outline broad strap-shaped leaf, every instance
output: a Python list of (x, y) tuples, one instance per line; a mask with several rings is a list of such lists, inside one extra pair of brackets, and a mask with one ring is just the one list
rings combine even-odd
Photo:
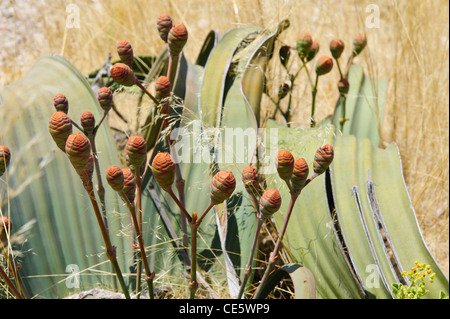
[(200, 93), (200, 106), (202, 114), (202, 120), (205, 126), (210, 127), (216, 127), (220, 121), (222, 109), (222, 105), (225, 93), (225, 82), (233, 56), (239, 45), (250, 33), (260, 30), (261, 28), (254, 26), (243, 28), (236, 28), (229, 31), (224, 35), (219, 43), (212, 50), (205, 68), (202, 86)]
[[(317, 298), (333, 299), (360, 298), (364, 296), (362, 288), (346, 258), (335, 232), (333, 218), (329, 211), (325, 174), (315, 179), (303, 190), (296, 203), (284, 237), (283, 244), (293, 262), (301, 264), (310, 270), (314, 276), (316, 282)], [(287, 149), (293, 154), (295, 158), (300, 157), (304, 158), (312, 171), (312, 165), (315, 151), (324, 143), (332, 143), (334, 130), (333, 126), (327, 125), (310, 129), (289, 128), (281, 126), (270, 120), (266, 128), (273, 130), (266, 134), (278, 139), (278, 149)], [(284, 219), (290, 198), (290, 194), (285, 182), (281, 180), (273, 166), (271, 174), (266, 175), (268, 188), (275, 188), (279, 190), (282, 196), (282, 205), (279, 212), (274, 215), (277, 228), (280, 229)], [(266, 154), (272, 159), (276, 154)], [(273, 159), (270, 165), (274, 166)]]
[[(36, 221), (22, 250), (27, 251), (23, 257), (21, 273), (27, 286), (35, 297), (59, 298), (76, 292), (76, 288), (85, 289), (96, 287), (99, 283), (111, 289), (116, 287), (111, 275), (112, 269), (105, 254), (103, 240), (90, 202), (79, 177), (65, 154), (57, 148), (48, 130), (49, 119), (55, 110), (53, 106), (53, 97), (58, 93), (64, 94), (69, 100), (69, 117), (78, 123), (82, 112), (87, 111), (93, 113), (96, 119), (100, 120), (102, 111), (92, 91), (83, 76), (68, 60), (61, 56), (42, 56), (35, 64), (28, 74), (5, 87), (0, 88), (0, 139), (8, 145), (13, 155), (8, 177), (8, 185), (0, 183), (2, 211), (11, 211), (11, 217), (17, 229), (31, 220)], [(122, 272), (126, 273), (131, 265), (133, 253), (131, 249), (133, 239), (129, 216), (115, 192), (103, 181), (105, 186), (109, 227), (113, 245), (117, 246), (117, 257), (122, 268)], [(113, 138), (105, 121), (97, 134), (96, 140), (100, 165), (103, 172), (110, 165), (120, 165)], [(68, 268), (81, 271), (79, 287), (65, 285)], [(7, 209), (6, 196), (10, 196), (10, 204)]]
[(415, 213), (404, 182), (399, 154), (396, 145), (392, 144), (385, 150), (374, 147), (368, 139), (359, 139), (352, 136), (337, 136), (335, 143), (335, 158), (332, 165), (331, 176), (333, 195), (338, 220), (352, 263), (361, 279), (367, 292), (378, 298), (391, 297), (392, 284), (407, 279), (401, 277), (401, 271), (410, 269), (416, 261), (428, 264), (436, 274), (435, 282), (427, 287), (430, 291), (428, 297), (438, 298), (441, 290), (448, 292), (448, 281), (429, 251), (422, 237)]
[[(237, 275), (241, 279), (244, 275), (244, 270), (248, 260), (256, 228), (256, 221), (254, 209), (251, 203), (250, 197), (241, 181), (242, 172), (245, 167), (251, 164), (257, 166), (258, 125), (259, 115), (255, 114), (254, 109), (259, 110), (259, 105), (263, 90), (265, 78), (263, 73), (275, 40), (279, 34), (285, 27), (286, 22), (282, 21), (273, 32), (265, 31), (250, 33), (246, 39), (238, 45), (232, 60), (232, 65), (226, 78), (226, 88), (220, 122), (221, 145), (215, 145), (215, 150), (219, 149), (222, 153), (217, 156), (218, 166), (221, 170), (231, 170), (238, 182), (233, 197), (224, 205), (216, 205), (217, 218), (219, 230), (222, 234), (221, 238), (222, 244), (228, 251), (224, 254), (230, 256), (227, 265), (228, 273), (233, 274), (229, 278), (229, 282), (236, 282), (232, 279)], [(230, 286), (237, 288), (233, 294), (237, 295), (240, 285), (230, 284)], [(239, 271), (236, 274), (233, 268)], [(247, 90), (253, 85), (251, 91)]]

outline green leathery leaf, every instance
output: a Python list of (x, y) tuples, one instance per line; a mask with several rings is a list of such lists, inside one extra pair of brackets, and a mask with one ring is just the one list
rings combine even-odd
[[(352, 134), (359, 138), (368, 137), (374, 145), (378, 146), (380, 139), (380, 127), (381, 129), (386, 100), (387, 80), (380, 80), (372, 79), (365, 75), (362, 67), (352, 63), (348, 74), (349, 90), (346, 101), (345, 117), (350, 120), (345, 122), (343, 134), (346, 135)], [(339, 122), (342, 116), (342, 98), (340, 98), (336, 106), (332, 121), (336, 128), (340, 127)]]
[[(48, 131), (48, 121), (55, 110), (53, 106), (53, 96), (62, 92), (69, 100), (69, 117), (78, 122), (82, 112), (90, 110), (99, 121), (102, 112), (92, 91), (81, 73), (65, 58), (57, 55), (40, 57), (28, 74), (5, 87), (0, 88), (0, 115), (1, 138), (9, 147), (13, 155), (6, 191), (2, 184), (1, 202), (3, 212), (10, 208), (12, 218), (17, 228), (31, 221), (35, 222), (23, 247), (25, 253), (21, 260), (22, 268), (21, 273), (26, 285), (34, 297), (63, 297), (81, 290), (95, 287), (100, 284), (113, 290), (116, 286), (110, 275), (112, 268), (105, 254), (103, 240), (91, 204), (79, 178), (66, 155), (57, 148)], [(132, 228), (122, 229), (122, 225), (130, 225), (130, 220), (116, 193), (105, 185), (109, 226), (113, 245), (117, 246), (117, 257), (123, 272), (127, 272), (132, 260), (132, 253), (130, 247), (132, 243)], [(111, 133), (105, 122), (98, 132), (96, 141), (101, 169), (105, 171), (108, 165), (120, 164)], [(66, 285), (66, 277), (71, 274), (69, 265), (80, 270), (80, 285), (78, 290)], [(5, 196), (10, 196), (9, 208), (7, 200)]]
[[(438, 298), (441, 290), (448, 292), (448, 280), (445, 276), (429, 251), (423, 239), (410, 198), (407, 191), (402, 173), (400, 157), (396, 145), (391, 143), (385, 150), (374, 147), (368, 139), (358, 139), (353, 136), (337, 136), (335, 144), (335, 159), (332, 164), (332, 185), (337, 212), (341, 229), (354, 264), (363, 281), (371, 284), (366, 285), (366, 289), (377, 297), (390, 296), (391, 287), (393, 283), (398, 283), (401, 278), (400, 272), (411, 268), (416, 260), (430, 265), (436, 276), (433, 284), (426, 287), (431, 291), (424, 298)], [(351, 208), (354, 202), (348, 200), (349, 193), (352, 189), (359, 194), (359, 209)], [(378, 282), (373, 282), (374, 269), (377, 269), (379, 277), (378, 288), (372, 286)], [(354, 226), (363, 222), (365, 234), (361, 234), (361, 227)], [(367, 273), (366, 267), (373, 264), (373, 269)], [(393, 263), (398, 269), (397, 275)], [(362, 251), (369, 248), (368, 252)]]
[(225, 80), (228, 73), (231, 61), (238, 46), (248, 35), (261, 29), (255, 26), (242, 28), (236, 28), (225, 33), (220, 42), (214, 47), (209, 56), (208, 61), (205, 67), (204, 75), (204, 79), (208, 79), (203, 81), (200, 93), (200, 106), (202, 114), (202, 120), (205, 126), (210, 127), (216, 127), (220, 120), (225, 87)]
[[(236, 44), (236, 48), (228, 47), (233, 54), (228, 73), (225, 78), (223, 92), (223, 108), (219, 112), (218, 121), (216, 125), (220, 127), (221, 144), (215, 144), (214, 149), (219, 153), (216, 158), (218, 169), (231, 171), (237, 180), (237, 185), (233, 196), (222, 205), (216, 205), (215, 210), (219, 234), (224, 255), (230, 293), (232, 297), (236, 296), (239, 290), (239, 284), (236, 280), (236, 276), (243, 277), (246, 264), (247, 264), (256, 228), (256, 219), (250, 196), (241, 181), (242, 169), (251, 164), (256, 165), (256, 156), (259, 113), (255, 117), (254, 109), (259, 110), (259, 105), (263, 91), (264, 79), (264, 65), (268, 60), (273, 42), (287, 23), (284, 21), (279, 24), (274, 32), (263, 30), (249, 33), (245, 39)], [(248, 88), (251, 81), (261, 89), (254, 90), (249, 98), (244, 93), (243, 87)], [(216, 89), (220, 95), (221, 88)], [(248, 71), (257, 69), (256, 72)]]
[[(335, 233), (333, 218), (329, 211), (325, 174), (322, 174), (305, 187), (296, 202), (284, 237), (283, 244), (293, 262), (301, 264), (310, 270), (314, 276), (316, 283), (317, 298), (333, 299), (360, 298), (364, 295), (362, 288), (344, 254)], [(311, 170), (315, 151), (324, 143), (332, 144), (334, 129), (332, 125), (326, 125), (310, 129), (289, 128), (276, 124), (272, 119), (267, 122), (267, 135), (278, 140), (278, 149), (287, 149), (296, 157), (304, 157)], [(274, 216), (277, 228), (280, 229), (290, 200), (290, 194), (285, 182), (281, 180), (276, 172), (273, 159), (276, 153), (267, 155), (271, 161), (267, 171), (272, 173), (266, 175), (267, 187), (279, 189), (282, 199), (282, 205), (279, 211)]]
[(264, 91), (265, 79), (265, 73), (268, 62), (273, 52), (274, 42), (277, 38), (285, 29), (289, 27), (289, 20), (284, 20), (277, 24), (277, 29), (273, 32), (264, 32), (259, 39), (254, 41), (257, 43), (257, 48), (253, 50), (252, 55), (249, 59), (242, 76), (241, 87), (242, 93), (248, 105), (252, 108), (259, 126), (260, 120), (260, 109), (261, 99)]
[(294, 286), (294, 299), (316, 299), (316, 292), (315, 281), (314, 276), (310, 270), (303, 266), (299, 264), (286, 264), (275, 270), (270, 274), (266, 282), (262, 288), (260, 298), (265, 299), (275, 288), (280, 282), (284, 279), (290, 278)]
[(215, 46), (220, 40), (222, 36), (223, 35), (219, 33), (214, 30), (211, 30), (206, 37), (196, 61), (195, 64), (200, 66), (205, 67), (206, 64), (210, 54), (212, 50)]

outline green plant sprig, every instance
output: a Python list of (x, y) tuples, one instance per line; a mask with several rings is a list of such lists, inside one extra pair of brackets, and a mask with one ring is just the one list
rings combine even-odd
[[(434, 281), (435, 273), (432, 271), (431, 266), (420, 262), (416, 261), (414, 266), (408, 271), (403, 271), (402, 276), (406, 276), (411, 285), (407, 285), (400, 283), (392, 283), (392, 293), (395, 299), (420, 299), (430, 292), (426, 287), (426, 278), (429, 278), (429, 282), (431, 285)], [(446, 298), (445, 293), (441, 292), (441, 298)]]

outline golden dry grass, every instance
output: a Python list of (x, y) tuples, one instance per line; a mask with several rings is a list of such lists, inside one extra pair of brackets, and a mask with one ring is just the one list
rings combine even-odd
[[(255, 24), (272, 29), (278, 20), (289, 18), (292, 26), (279, 38), (284, 43), (294, 45), (299, 32), (309, 32), (322, 45), (319, 54), (329, 55), (328, 43), (334, 37), (341, 37), (347, 45), (346, 53), (350, 53), (351, 41), (360, 32), (366, 32), (368, 39), (368, 47), (356, 62), (362, 65), (370, 76), (388, 79), (388, 97), (382, 133), (382, 146), (394, 142), (398, 145), (402, 158), (405, 178), (426, 243), (448, 277), (449, 239), (449, 63), (449, 2), (444, 0), (422, 1), (356, 1), (238, 0), (210, 1), (201, 0), (135, 1), (116, 0), (40, 1), (4, 1), (0, 8), (5, 11), (1, 15), (0, 31), (12, 39), (4, 49), (0, 61), (0, 85), (4, 85), (25, 74), (41, 54), (58, 53), (68, 57), (84, 74), (102, 65), (109, 52), (116, 58), (115, 45), (119, 39), (128, 39), (137, 54), (158, 54), (164, 46), (155, 29), (157, 15), (164, 12), (170, 14), (175, 23), (185, 23), (189, 32), (189, 40), (185, 48), (187, 58), (194, 60), (207, 33), (212, 29), (223, 32), (237, 26)], [(316, 115), (318, 120), (332, 112), (336, 96), (335, 87), (337, 71), (320, 83)], [(80, 8), (80, 28), (66, 29), (67, 7), (72, 1)], [(364, 10), (373, 2), (380, 8), (380, 28), (367, 28), (365, 22), (369, 13)], [(309, 110), (297, 109), (294, 114), (296, 125), (308, 125)], [(302, 81), (293, 98), (300, 102), (303, 97)], [(276, 68), (268, 76), (277, 77)]]

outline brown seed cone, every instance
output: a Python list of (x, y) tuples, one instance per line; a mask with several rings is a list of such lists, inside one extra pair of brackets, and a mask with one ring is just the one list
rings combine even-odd
[(317, 54), (320, 48), (320, 46), (318, 42), (317, 41), (313, 41), (312, 46), (311, 44), (310, 51), (308, 53), (306, 60), (308, 62), (312, 60)]
[(9, 148), (3, 145), (0, 145), (0, 176), (2, 176), (6, 170), (7, 166), (8, 167), (10, 160), (10, 156), (11, 156)]
[(330, 57), (326, 56), (321, 56), (317, 61), (316, 68), (316, 72), (317, 76), (320, 76), (326, 74), (330, 72), (333, 66), (333, 61)]
[(188, 39), (188, 33), (186, 27), (182, 24), (177, 24), (172, 27), (169, 32), (168, 37), (168, 41), (169, 51), (171, 55), (171, 56), (175, 57), (179, 55), (186, 43)]
[(61, 111), (67, 114), (68, 112), (68, 101), (66, 97), (62, 94), (56, 94), (54, 98), (54, 107), (55, 107), (57, 111)]
[(67, 139), (72, 132), (72, 122), (68, 116), (62, 111), (56, 111), (51, 117), (49, 123), (49, 131), (53, 139), (59, 148), (65, 153), (65, 147)]
[(166, 190), (170, 189), (173, 183), (175, 178), (175, 174), (176, 166), (172, 159), (170, 154), (166, 152), (160, 152), (154, 158), (151, 166), (152, 172), (155, 179), (158, 183), (162, 189)]
[(83, 112), (80, 119), (81, 125), (86, 132), (91, 132), (94, 130), (95, 126), (95, 120), (94, 116), (91, 112), (87, 111)]
[(139, 167), (145, 162), (147, 154), (147, 146), (145, 141), (143, 137), (139, 135), (134, 135), (136, 136), (131, 136), (128, 141), (126, 147), (126, 155), (130, 164), (130, 165), (134, 165), (135, 167)]
[(92, 180), (92, 178), (94, 170), (94, 159), (92, 155), (93, 154), (91, 154), (88, 161), (84, 167), (80, 169), (76, 169), (76, 171), (80, 177), (84, 185), (85, 185), (89, 184)]
[(336, 59), (340, 58), (341, 55), (345, 47), (345, 45), (343, 41), (339, 38), (334, 38), (330, 43), (330, 50), (333, 58)]
[(314, 172), (319, 175), (323, 173), (329, 166), (332, 162), (334, 157), (334, 151), (332, 146), (328, 144), (325, 144), (318, 148), (318, 149), (315, 154), (314, 158), (313, 167)]
[(8, 231), (11, 229), (12, 229), (12, 224), (9, 218), (5, 216), (1, 217), (0, 218), (0, 241), (2, 242), (6, 241)]
[(221, 203), (230, 197), (234, 191), (236, 187), (236, 181), (234, 176), (231, 171), (219, 171), (213, 178), (210, 185), (210, 192), (211, 202), (215, 205)]
[(113, 96), (111, 90), (107, 87), (103, 87), (101, 88), (100, 88), (97, 95), (97, 99), (101, 107), (105, 112), (109, 111), (113, 104)]
[(91, 149), (89, 139), (82, 133), (74, 133), (68, 136), (66, 143), (65, 151), (69, 159), (76, 170), (83, 170), (86, 166), (89, 161), (90, 157), (90, 153)]
[(136, 80), (136, 79), (135, 75), (132, 69), (127, 65), (123, 63), (117, 63), (115, 64), (114, 64), (110, 71), (110, 73), (115, 82), (121, 85), (126, 86), (131, 86), (135, 84)]
[(108, 183), (111, 187), (114, 190), (118, 192), (122, 191), (124, 186), (124, 175), (122, 169), (118, 166), (114, 165), (110, 165), (112, 166), (109, 166), (106, 172), (106, 178)]
[(120, 40), (117, 45), (117, 52), (122, 62), (132, 68), (134, 59), (133, 50), (131, 45), (128, 41), (124, 40)]
[(303, 188), (304, 187), (309, 174), (309, 168), (307, 163), (304, 158), (296, 158), (294, 165), (293, 175), (291, 179), (292, 186), (295, 193), (299, 193)]
[(128, 199), (131, 203), (133, 203), (135, 198), (136, 192), (136, 180), (133, 173), (130, 169), (124, 168), (122, 170), (124, 178), (124, 183), (123, 190)]
[(172, 21), (171, 17), (167, 14), (164, 13), (159, 15), (157, 22), (157, 29), (161, 38), (166, 43), (168, 39), (168, 35), (172, 26)]
[(243, 169), (242, 174), (242, 180), (246, 189), (249, 193), (254, 193), (257, 191), (259, 180), (259, 176), (257, 171), (255, 167), (251, 166), (248, 166)]
[(161, 76), (156, 80), (155, 85), (155, 89), (156, 93), (155, 95), (156, 99), (161, 100), (170, 96), (171, 90), (171, 84), (169, 80), (166, 76)]
[(269, 217), (271, 216), (280, 209), (281, 205), (281, 196), (278, 190), (274, 189), (270, 189), (265, 191), (260, 200), (260, 208), (261, 212), (265, 217)]
[(366, 46), (367, 44), (367, 38), (365, 34), (364, 33), (360, 33), (353, 41), (353, 47), (352, 52), (354, 57), (355, 56), (359, 55)]
[(302, 59), (306, 58), (308, 54), (313, 43), (312, 36), (308, 33), (303, 33), (301, 34), (300, 34), (296, 44), (296, 48), (299, 56)]
[(275, 164), (279, 175), (281, 179), (285, 180), (289, 180), (291, 178), (294, 167), (294, 162), (295, 160), (292, 154), (288, 151), (284, 149), (278, 152), (275, 160)]

